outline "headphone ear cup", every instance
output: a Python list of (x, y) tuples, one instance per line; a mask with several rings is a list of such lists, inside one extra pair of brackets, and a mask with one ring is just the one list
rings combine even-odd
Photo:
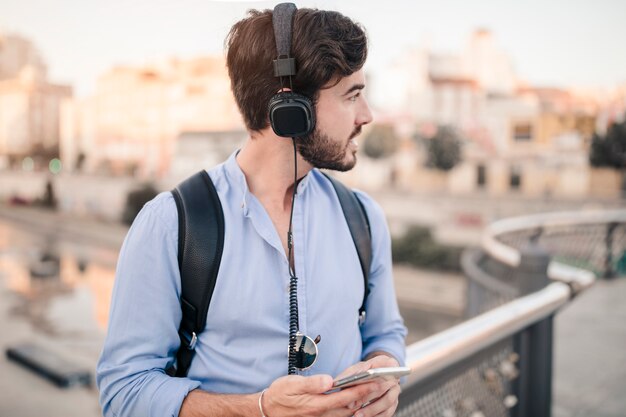
[(305, 136), (313, 132), (316, 120), (315, 117), (314, 107), (311, 101), (308, 97), (292, 92), (282, 92), (273, 96), (269, 101), (268, 110), (271, 127), (278, 136), (291, 138)]

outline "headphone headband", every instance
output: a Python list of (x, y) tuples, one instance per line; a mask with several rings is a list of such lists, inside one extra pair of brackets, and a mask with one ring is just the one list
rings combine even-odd
[(275, 77), (292, 76), (296, 74), (295, 59), (290, 57), (292, 34), (293, 19), (297, 8), (295, 4), (291, 3), (280, 3), (274, 8), (272, 17), (278, 56), (274, 63), (274, 73)]

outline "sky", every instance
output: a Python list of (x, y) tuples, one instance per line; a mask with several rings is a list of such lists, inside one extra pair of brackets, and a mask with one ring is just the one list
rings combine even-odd
[[(607, 88), (626, 83), (626, 55), (623, 44), (626, 39), (626, 0), (542, 0), (441, 0), (437, 1), (403, 0), (372, 1), (362, 0), (307, 0), (294, 2), (300, 7), (314, 7), (340, 11), (364, 25), (370, 38), (370, 52), (366, 70), (377, 76), (384, 76), (382, 68), (409, 48), (428, 44), (434, 52), (449, 53), (460, 52), (471, 33), (478, 28), (490, 29), (495, 38), (496, 44), (510, 55), (517, 75), (536, 86)], [(173, 57), (186, 58), (209, 54), (222, 54), (224, 41), (231, 24), (244, 17), (249, 8), (272, 8), (277, 2), (260, 1), (255, 2), (192, 0), (0, 0), (0, 33), (16, 33), (28, 38), (36, 44), (48, 66), (51, 81), (73, 85), (78, 96), (89, 94), (94, 88), (97, 77), (115, 65), (141, 65)]]

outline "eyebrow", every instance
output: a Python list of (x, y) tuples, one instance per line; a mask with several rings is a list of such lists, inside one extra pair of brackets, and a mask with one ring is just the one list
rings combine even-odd
[(363, 84), (355, 84), (349, 88), (343, 95), (344, 96), (345, 96), (357, 90), (361, 90), (365, 88), (365, 85)]

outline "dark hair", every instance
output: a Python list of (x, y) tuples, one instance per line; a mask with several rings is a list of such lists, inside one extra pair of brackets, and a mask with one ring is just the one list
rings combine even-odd
[[(367, 38), (363, 28), (358, 24), (338, 12), (313, 9), (298, 9), (294, 17), (291, 52), (296, 61), (297, 73), (292, 79), (294, 91), (308, 97), (316, 104), (320, 89), (333, 80), (339, 81), (341, 77), (348, 76), (362, 68), (367, 55)], [(227, 66), (235, 99), (248, 129), (254, 131), (262, 130), (269, 125), (268, 104), (272, 96), (278, 92), (281, 87), (280, 78), (274, 77), (273, 62), (277, 55), (272, 19), (272, 10), (250, 10), (248, 17), (238, 22), (232, 27), (226, 40), (227, 56)]]

